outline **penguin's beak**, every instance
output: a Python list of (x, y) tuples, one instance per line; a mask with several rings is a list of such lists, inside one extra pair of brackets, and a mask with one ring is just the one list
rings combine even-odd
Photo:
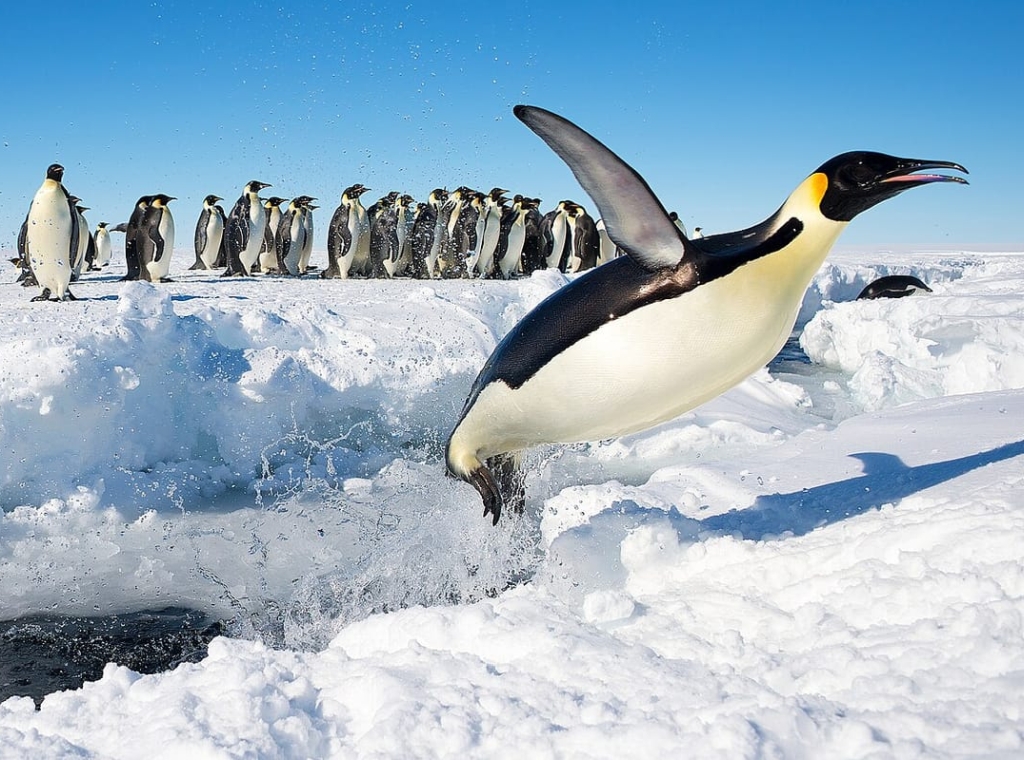
[(968, 170), (961, 165), (953, 162), (910, 159), (902, 159), (899, 167), (890, 174), (880, 179), (880, 183), (907, 183), (910, 187), (935, 182), (952, 182), (964, 184), (969, 184), (966, 179), (959, 176), (945, 174), (923, 173), (919, 172), (937, 169), (946, 169), (968, 174)]

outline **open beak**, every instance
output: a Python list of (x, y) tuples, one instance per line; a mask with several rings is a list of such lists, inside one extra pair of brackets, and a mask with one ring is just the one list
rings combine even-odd
[(921, 185), (934, 182), (952, 182), (964, 184), (970, 184), (962, 177), (948, 174), (918, 173), (936, 169), (946, 169), (968, 174), (968, 170), (961, 165), (953, 162), (906, 159), (893, 174), (880, 180), (883, 183), (909, 183), (913, 185)]

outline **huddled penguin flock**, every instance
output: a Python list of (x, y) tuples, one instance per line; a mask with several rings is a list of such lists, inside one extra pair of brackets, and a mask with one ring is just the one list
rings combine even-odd
[[(440, 187), (431, 191), (426, 201), (417, 203), (411, 195), (392, 191), (365, 208), (361, 198), (370, 189), (358, 183), (345, 189), (328, 227), (327, 266), (319, 271), (320, 278), (511, 278), (549, 267), (573, 274), (591, 269), (621, 254), (598, 221), (594, 220), (582, 205), (565, 199), (545, 214), (540, 211), (541, 200), (494, 187), (487, 194), (464, 186), (450, 192)], [(33, 301), (76, 300), (69, 287), (85, 271), (99, 270), (110, 262), (110, 232), (125, 233), (126, 280), (167, 281), (175, 239), (174, 219), (169, 204), (176, 199), (166, 194), (144, 195), (137, 200), (128, 222), (111, 228), (103, 221), (91, 232), (79, 199), (69, 193), (63, 183), (64, 167), (53, 163), (32, 202), (19, 236), (16, 263), (21, 269), (21, 283), (42, 288)], [(229, 213), (218, 203), (224, 199), (214, 194), (206, 195), (195, 227), (193, 271), (223, 269), (223, 276), (252, 276), (256, 273), (301, 276), (318, 269), (310, 263), (312, 253), (314, 197), (304, 194), (289, 200), (277, 196), (259, 197), (270, 184), (255, 180), (248, 182)]]
[[(772, 359), (791, 334), (807, 286), (841, 232), (856, 215), (908, 189), (937, 182), (967, 183), (961, 176), (921, 172), (938, 168), (967, 173), (954, 162), (900, 158), (875, 152), (853, 151), (830, 158), (801, 183), (774, 214), (755, 226), (726, 234), (688, 236), (677, 215), (669, 213), (637, 172), (595, 138), (563, 117), (537, 107), (515, 106), (514, 113), (566, 162), (602, 214), (596, 222), (581, 205), (566, 199), (542, 216), (539, 199), (517, 195), (510, 201), (501, 187), (484, 193), (465, 187), (433, 190), (424, 203), (394, 191), (365, 208), (360, 198), (369, 190), (359, 183), (344, 189), (328, 230), (328, 264), (319, 277), (510, 277), (544, 268), (588, 273), (569, 282), (532, 310), (501, 340), (478, 374), (444, 451), (448, 474), (473, 485), (496, 524), (504, 506), (522, 509), (524, 487), (518, 468), (519, 453), (535, 445), (600, 440), (636, 432), (676, 417), (733, 387)], [(308, 273), (314, 197), (259, 198), (268, 184), (253, 179), (226, 216), (216, 195), (206, 196), (195, 232), (196, 269), (225, 268), (224, 276), (250, 276), (257, 272), (297, 276)], [(43, 289), (33, 300), (74, 298), (68, 287), (85, 262), (98, 267), (110, 248), (88, 232), (79, 201), (62, 186), (63, 167), (54, 163), (34, 198), (18, 241), (24, 279)], [(128, 279), (166, 280), (174, 238), (169, 195), (141, 196), (125, 229)], [(903, 295), (926, 286), (913, 278), (897, 277), (866, 290), (860, 297)]]

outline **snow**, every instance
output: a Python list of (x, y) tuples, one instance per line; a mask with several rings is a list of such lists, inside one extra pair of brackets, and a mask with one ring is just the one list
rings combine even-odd
[[(1024, 254), (854, 251), (835, 252), (811, 283), (798, 324), (806, 360), (778, 360), (717, 400), (656, 429), (614, 441), (541, 449), (528, 454), (528, 510), (491, 527), (471, 486), (444, 477), (442, 448), (476, 373), (502, 334), (566, 278), (551, 271), (513, 282), (227, 279), (183, 269), (193, 257), (179, 250), (169, 284), (120, 283), (117, 265), (71, 286), (79, 302), (30, 304), (11, 267), (0, 273), (0, 458), (0, 620), (32, 613), (105, 614), (171, 605), (195, 607), (230, 620), (232, 636), (215, 639), (205, 660), (147, 677), (110, 663), (100, 680), (47, 696), (38, 711), (30, 698), (13, 697), (0, 704), (0, 758), (615, 757), (821, 758), (1021, 757), (1024, 744)], [(935, 290), (900, 300), (853, 301), (865, 284), (883, 274), (914, 274)]]

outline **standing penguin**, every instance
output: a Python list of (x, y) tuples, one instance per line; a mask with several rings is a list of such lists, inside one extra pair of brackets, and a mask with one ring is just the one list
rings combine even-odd
[(72, 262), (78, 252), (78, 227), (77, 216), (69, 201), (69, 195), (62, 183), (64, 167), (56, 163), (49, 166), (44, 180), (32, 200), (25, 226), (25, 254), (33, 275), (42, 292), (31, 301), (62, 300), (76, 300), (69, 288), (72, 270)]
[(224, 228), (224, 220), (223, 210), (216, 202), (223, 199), (213, 193), (204, 198), (203, 208), (197, 221), (194, 236), (194, 248), (196, 256), (196, 262), (189, 268), (193, 270), (213, 270), (223, 240)]
[(173, 250), (175, 235), (173, 217), (168, 205), (174, 198), (165, 194), (156, 194), (145, 211), (137, 233), (139, 255), (141, 267), (141, 279), (153, 282), (167, 282)]
[(507, 280), (519, 272), (529, 230), (528, 218), (531, 210), (537, 210), (533, 199), (516, 195), (513, 200), (504, 241), (497, 264), (502, 277)]
[(263, 242), (267, 222), (266, 211), (258, 196), (260, 190), (272, 185), (255, 180), (246, 183), (241, 195), (228, 216), (225, 231), (227, 266), (224, 276), (251, 276)]
[(603, 219), (598, 219), (596, 223), (596, 227), (599, 239), (599, 247), (598, 266), (602, 265), (615, 258), (622, 253), (608, 235)]
[(265, 273), (279, 272), (279, 263), (277, 253), (277, 232), (282, 214), (281, 206), (286, 199), (275, 196), (263, 200), (267, 219), (264, 235), (257, 262), (253, 270)]
[(97, 225), (94, 235), (94, 239), (96, 254), (93, 263), (94, 268), (101, 269), (108, 265), (111, 257), (111, 245), (107, 221), (101, 221)]
[[(320, 278), (347, 278), (352, 270), (360, 274), (369, 250), (369, 223), (366, 211), (358, 198), (369, 189), (358, 183), (345, 189), (342, 194), (339, 205), (332, 216), (328, 229), (328, 267), (320, 273)], [(357, 252), (362, 252), (362, 257), (358, 256)]]
[(521, 258), (521, 269), (523, 274), (528, 276), (539, 269), (544, 269), (545, 263), (541, 250), (542, 246), (542, 237), (541, 232), (542, 216), (539, 210), (542, 201), (538, 198), (523, 199), (527, 204), (524, 223), (525, 229), (525, 238)]
[(571, 246), (569, 264), (567, 271), (574, 273), (593, 268), (597, 265), (600, 251), (600, 240), (594, 220), (581, 205), (574, 203), (567, 208), (567, 219), (569, 226)]
[(288, 274), (294, 276), (302, 275), (301, 262), (302, 251), (306, 245), (307, 227), (304, 222), (303, 217), (304, 209), (313, 199), (308, 196), (297, 196), (288, 204), (287, 209), (282, 212), (280, 221), (276, 233), (278, 268), (281, 274)]
[(82, 270), (86, 265), (91, 239), (87, 221), (83, 213), (90, 209), (81, 205), (78, 198), (70, 195), (69, 202), (76, 219), (78, 231), (78, 244), (72, 264), (72, 283), (79, 280)]
[[(967, 172), (957, 163), (900, 158), (873, 152), (847, 152), (825, 162), (794, 190), (780, 208), (765, 221), (745, 230), (692, 241), (683, 236), (640, 175), (593, 137), (562, 117), (536, 107), (518, 106), (513, 111), (565, 161), (601, 211), (611, 239), (628, 254), (571, 281), (532, 310), (500, 342), (478, 375), (445, 450), (448, 472), (473, 484), (496, 523), (506, 495), (515, 500), (522, 492), (510, 492), (513, 454), (537, 444), (599, 440), (643, 430), (675, 417), (733, 387), (769, 361), (789, 338), (808, 284), (843, 229), (856, 215), (910, 188), (937, 182), (967, 183), (962, 177), (918, 172), (935, 168)], [(585, 392), (563, 393), (583, 376), (589, 378)]]
[(553, 210), (548, 212), (542, 217), (541, 228), (542, 250), (546, 268), (565, 271), (570, 253), (568, 221), (568, 208), (573, 202), (569, 200), (562, 200)]
[(443, 221), (439, 223), (442, 207), (447, 199), (447, 193), (441, 188), (435, 188), (429, 195), (427, 201), (418, 205), (410, 235), (412, 243), (412, 273), (415, 278), (430, 279), (436, 276), (437, 258), (440, 248), (440, 232), (443, 227)]
[(299, 270), (300, 274), (304, 274), (311, 269), (310, 262), (312, 252), (314, 232), (313, 213), (311, 213), (319, 207), (312, 204), (312, 201), (317, 199), (308, 196), (304, 196), (307, 200), (301, 205), (301, 220), (304, 230), (304, 239), (299, 256)]
[(500, 235), (502, 215), (505, 210), (505, 201), (504, 194), (506, 190), (495, 187), (485, 196), (481, 196), (478, 208), (479, 217), (477, 223), (477, 254), (475, 260), (475, 267), (481, 278), (489, 278), (492, 274)]
[(141, 276), (141, 263), (139, 246), (138, 233), (146, 211), (153, 199), (151, 195), (140, 196), (124, 229), (125, 235), (125, 254), (127, 271), (122, 280), (126, 281), (139, 280)]

